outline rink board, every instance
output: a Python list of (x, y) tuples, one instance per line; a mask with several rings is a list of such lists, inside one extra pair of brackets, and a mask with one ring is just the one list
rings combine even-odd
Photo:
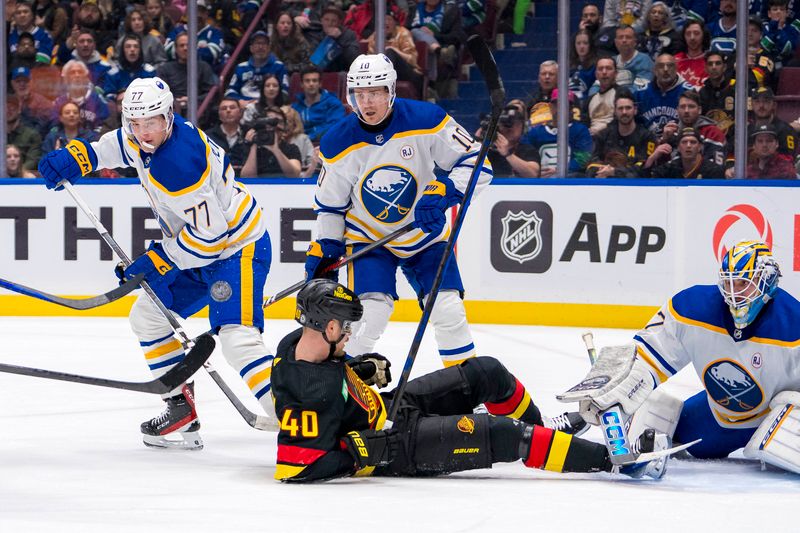
[[(771, 241), (783, 273), (781, 285), (793, 294), (800, 294), (796, 273), (800, 268), (800, 190), (795, 182), (734, 182), (707, 183), (672, 180), (545, 180), (498, 179), (473, 202), (458, 247), (458, 260), (465, 286), (469, 317), (472, 322), (620, 327), (639, 327), (668, 296), (688, 285), (714, 283), (718, 258), (724, 247), (744, 237)], [(39, 180), (0, 180), (0, 277), (59, 295), (94, 295), (111, 289), (117, 281), (112, 270), (117, 261), (100, 241), (87, 218), (76, 208), (69, 194), (46, 191)], [(263, 207), (272, 241), (273, 261), (265, 292), (270, 295), (302, 279), (304, 254), (313, 229), (313, 182), (309, 180), (262, 179), (245, 181)], [(91, 180), (77, 189), (121, 245), (133, 257), (160, 233), (136, 180)], [(74, 315), (70, 310), (0, 290), (0, 315)], [(416, 320), (420, 312), (409, 287), (399, 274), (401, 302), (396, 306), (395, 320)], [(133, 297), (82, 314), (117, 316), (126, 315)], [(293, 312), (293, 300), (289, 299), (270, 308), (267, 316), (289, 318)]]

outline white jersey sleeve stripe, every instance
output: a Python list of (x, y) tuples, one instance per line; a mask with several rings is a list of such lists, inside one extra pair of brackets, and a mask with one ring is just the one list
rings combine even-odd
[(131, 162), (128, 158), (126, 152), (125, 154), (125, 149), (122, 137), (122, 128), (118, 128), (116, 134), (116, 136), (118, 141), (119, 147), (123, 162), (127, 166), (129, 166)]

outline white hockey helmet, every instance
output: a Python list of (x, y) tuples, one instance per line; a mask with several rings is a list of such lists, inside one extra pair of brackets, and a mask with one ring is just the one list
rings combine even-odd
[(126, 90), (122, 103), (122, 121), (123, 129), (129, 136), (133, 137), (133, 132), (130, 121), (134, 119), (164, 116), (166, 123), (166, 131), (170, 133), (173, 123), (173, 96), (167, 83), (158, 77), (151, 78), (138, 78), (132, 81)]
[(391, 61), (385, 54), (360, 54), (351, 65), (347, 77), (348, 101), (356, 114), (361, 118), (360, 112), (356, 103), (354, 89), (372, 87), (387, 87), (389, 94), (389, 111), (392, 108), (396, 94), (396, 88), (397, 74)]

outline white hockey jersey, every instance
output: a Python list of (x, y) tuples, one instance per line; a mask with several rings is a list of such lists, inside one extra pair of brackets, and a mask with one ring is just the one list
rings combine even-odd
[(638, 356), (650, 366), (654, 379), (661, 384), (686, 365), (692, 364), (704, 385), (710, 409), (721, 426), (732, 428), (748, 428), (757, 427), (769, 411), (769, 403), (778, 392), (789, 390), (800, 391), (800, 302), (780, 288), (774, 299), (764, 306), (755, 322), (738, 332), (734, 327), (732, 318), (717, 286), (693, 286), (679, 293), (666, 303), (645, 328), (634, 337)]
[[(316, 238), (330, 238), (352, 243), (373, 242), (414, 220), (414, 206), (427, 184), (435, 179), (434, 170), (436, 166), (447, 172), (458, 190), (464, 192), (477, 157), (480, 144), (440, 107), (429, 103), (397, 98), (395, 102), (391, 121), (383, 130), (371, 132), (361, 126), (356, 114), (349, 115), (340, 121), (323, 136), (320, 147), (323, 166), (319, 176), (314, 205), (318, 217)], [(450, 234), (449, 222), (439, 234), (427, 234), (417, 229), (390, 243), (386, 247), (398, 257), (408, 257), (434, 243), (447, 239)], [(491, 164), (486, 158), (475, 191), (475, 195), (492, 180)]]
[(267, 229), (260, 206), (245, 186), (234, 181), (234, 172), (224, 151), (200, 129), (176, 115), (171, 135), (152, 155), (145, 151), (120, 129), (109, 132), (91, 144), (97, 155), (97, 168), (132, 167), (136, 169), (142, 186), (163, 233), (162, 245), (168, 255), (180, 269), (201, 267), (231, 256), (246, 245), (260, 238)]

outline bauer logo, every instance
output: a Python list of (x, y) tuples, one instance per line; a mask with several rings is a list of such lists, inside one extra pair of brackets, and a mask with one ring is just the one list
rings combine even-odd
[(491, 217), (491, 250), (490, 257), (493, 267), (500, 272), (543, 273), (550, 268), (552, 261), (552, 239), (553, 217), (552, 210), (549, 205), (543, 202), (504, 201), (498, 203), (493, 207)]
[(372, 170), (365, 176), (361, 184), (360, 193), (362, 203), (371, 216), (381, 223), (388, 224), (394, 224), (400, 222), (410, 213), (416, 199), (418, 187), (416, 178), (408, 169), (395, 165), (383, 165)]
[(738, 363), (732, 360), (719, 360), (710, 364), (703, 373), (703, 381), (709, 396), (720, 406), (730, 411), (742, 413), (751, 411), (760, 405), (764, 399), (763, 392), (753, 377)]

